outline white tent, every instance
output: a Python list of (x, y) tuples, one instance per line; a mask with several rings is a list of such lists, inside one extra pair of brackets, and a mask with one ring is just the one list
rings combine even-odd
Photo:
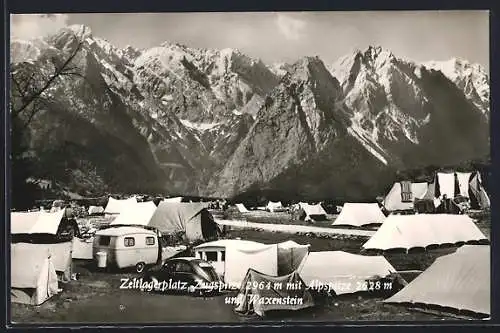
[(35, 211), (37, 212), (11, 212), (11, 234), (47, 234), (56, 235), (60, 224), (66, 211), (63, 209), (55, 212)]
[(81, 239), (76, 237), (73, 239), (73, 243), (72, 258), (75, 259), (88, 260), (92, 260), (93, 258), (93, 237), (86, 239)]
[(373, 224), (382, 224), (386, 218), (382, 211), (380, 209), (377, 203), (345, 203), (340, 214), (332, 224), (332, 225), (336, 226), (341, 225), (347, 225), (359, 227), (366, 225)]
[(327, 289), (335, 291), (338, 295), (367, 290), (366, 280), (383, 278), (396, 271), (392, 265), (382, 256), (365, 256), (353, 254), (342, 251), (323, 251), (321, 252), (310, 252), (304, 259), (298, 269), (300, 275), (306, 284), (311, 288), (317, 288), (323, 285), (323, 290)]
[(443, 307), (469, 311), (481, 314), (490, 315), (490, 247), (486, 245), (473, 246), (467, 245), (460, 248), (454, 253), (440, 257), (426, 270), (400, 291), (384, 302), (394, 303), (435, 305)]
[(113, 197), (109, 197), (109, 199), (105, 209), (104, 212), (108, 214), (119, 214), (130, 205), (133, 204), (137, 204), (137, 200), (136, 197), (132, 197), (127, 199), (114, 199)]
[(391, 189), (385, 198), (384, 197), (383, 206), (389, 211), (401, 211), (412, 210), (414, 207), (414, 200), (423, 198), (427, 192), (428, 188), (428, 184), (426, 182), (416, 183), (411, 183), (411, 200), (404, 200), (402, 193), (402, 187), (401, 182), (396, 182)]
[(299, 206), (302, 211), (303, 217), (305, 221), (322, 220), (324, 220), (323, 221), (327, 219), (327, 214), (326, 212), (321, 205), (322, 204), (311, 205), (307, 203), (302, 203), (302, 201), (299, 205)]
[(104, 213), (105, 209), (103, 207), (99, 206), (90, 206), (88, 210), (88, 213), (89, 215), (96, 214)]
[(181, 203), (183, 198), (181, 197), (173, 197), (169, 198), (166, 198), (162, 201), (164, 202), (171, 203)]
[(225, 272), (226, 262), (226, 258), (225, 254), (229, 248), (244, 249), (253, 249), (262, 247), (264, 244), (252, 241), (247, 240), (233, 239), (221, 239), (215, 241), (207, 242), (199, 245), (194, 248), (195, 256), (199, 258), (207, 261), (213, 266), (216, 271), (220, 276), (224, 276)]
[(309, 253), (310, 244), (302, 245), (290, 240), (277, 244), (278, 248), (278, 275), (280, 276), (289, 274), (297, 269), (305, 256)]
[(35, 305), (39, 305), (58, 293), (58, 282), (55, 268), (50, 257), (50, 254), (46, 251), (35, 251), (28, 247), (16, 246), (11, 248), (11, 302)]
[(419, 214), (417, 215), (390, 215), (376, 232), (363, 246), (364, 249), (383, 250), (398, 249), (425, 248), (431, 245), (435, 245), (454, 244), (463, 242), (487, 240), (485, 236), (474, 223), (471, 218), (465, 215), (437, 214)]
[(250, 211), (242, 204), (236, 204), (236, 207), (240, 213), (246, 213)]
[(151, 219), (157, 208), (157, 206), (151, 201), (147, 202), (141, 202), (129, 205), (122, 210), (120, 214), (116, 219), (111, 222), (111, 225), (148, 225)]
[(459, 188), (461, 197), (462, 196), (468, 198), (469, 196), (469, 186), (470, 180), (472, 173), (470, 172), (456, 172)]
[(266, 207), (266, 211), (267, 210), (270, 212), (275, 212), (280, 211), (284, 209), (281, 202), (280, 201), (276, 202), (269, 201)]
[(260, 244), (244, 248), (232, 247), (226, 248), (226, 259), (224, 280), (227, 285), (233, 288), (239, 288), (247, 273), (250, 268), (260, 273), (272, 276), (277, 276), (278, 272), (278, 247), (276, 244), (270, 245)]
[(438, 198), (442, 199), (445, 194), (449, 200), (455, 197), (455, 173), (437, 173), (437, 181), (439, 189), (440, 197)]

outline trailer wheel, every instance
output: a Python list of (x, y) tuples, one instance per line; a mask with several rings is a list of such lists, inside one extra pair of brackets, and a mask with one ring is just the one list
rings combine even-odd
[(145, 267), (145, 263), (144, 262), (140, 262), (136, 264), (135, 268), (137, 273), (141, 273), (143, 272)]

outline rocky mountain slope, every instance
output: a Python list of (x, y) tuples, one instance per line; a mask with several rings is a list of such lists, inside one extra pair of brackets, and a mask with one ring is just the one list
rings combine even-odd
[(267, 65), (232, 49), (219, 50), (197, 49), (166, 42), (155, 48), (140, 50), (131, 46), (121, 49), (96, 36), (86, 26), (71, 26), (48, 38), (29, 41), (11, 40), (11, 61), (13, 73), (22, 80), (34, 73), (38, 85), (83, 41), (82, 47), (71, 65), (82, 75), (61, 77), (41, 96), (40, 111), (33, 119), (25, 135), (37, 165), (34, 177), (55, 180), (66, 189), (88, 194), (106, 191), (138, 191), (196, 195), (229, 196), (274, 189), (299, 197), (343, 197), (353, 200), (377, 194), (392, 181), (396, 170), (434, 165), (446, 165), (489, 156), (489, 79), (480, 67), (463, 62), (417, 64), (398, 58), (388, 51), (374, 46), (348, 55), (328, 67), (318, 58), (305, 57), (294, 64)]

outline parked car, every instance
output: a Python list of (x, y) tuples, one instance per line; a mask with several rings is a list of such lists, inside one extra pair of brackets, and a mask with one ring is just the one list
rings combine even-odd
[(157, 266), (146, 271), (143, 277), (144, 284), (142, 289), (148, 289), (148, 291), (155, 291), (175, 293), (187, 293), (199, 296), (218, 293), (222, 288), (222, 282), (212, 265), (206, 261), (193, 257), (180, 257), (166, 260), (161, 266)]

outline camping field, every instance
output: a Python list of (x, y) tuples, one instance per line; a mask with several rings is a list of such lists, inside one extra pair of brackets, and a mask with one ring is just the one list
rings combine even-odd
[[(225, 304), (226, 295), (207, 297), (194, 297), (187, 295), (175, 295), (155, 294), (134, 289), (123, 289), (119, 287), (123, 278), (139, 277), (133, 272), (98, 272), (86, 261), (76, 261), (74, 271), (79, 273), (78, 280), (62, 286), (64, 291), (37, 307), (11, 303), (11, 321), (17, 323), (78, 323), (82, 324), (95, 323), (105, 324), (118, 323), (201, 323), (205, 322), (236, 323), (267, 320), (274, 321), (315, 321), (332, 322), (356, 320), (371, 321), (407, 321), (416, 320), (431, 321), (453, 320), (457, 318), (440, 314), (424, 313), (409, 309), (404, 306), (384, 304), (381, 297), (354, 295), (330, 298), (321, 302), (314, 308), (303, 311), (271, 314), (265, 318), (248, 318), (237, 315), (233, 310), (233, 305)], [(226, 231), (226, 238), (238, 238), (257, 241), (264, 243), (276, 243), (289, 240), (302, 244), (310, 244), (310, 251), (332, 251), (339, 250), (360, 254), (361, 245), (368, 239), (364, 237), (343, 235), (318, 236), (314, 234), (301, 234), (239, 229), (228, 227)], [(398, 270), (411, 271), (401, 275), (409, 282), (418, 274), (413, 271), (424, 271), (437, 257), (453, 252), (456, 248), (442, 248), (419, 253), (407, 253), (385, 254), (386, 259)], [(479, 229), (489, 238), (490, 232), (489, 216), (474, 216)], [(271, 223), (272, 219), (261, 218), (255, 221)], [(291, 224), (284, 219), (282, 223)]]
[[(97, 323), (105, 324), (120, 323), (200, 323), (207, 322), (236, 323), (252, 321), (322, 321), (326, 322), (355, 320), (378, 321), (433, 320), (450, 320), (455, 318), (440, 316), (408, 310), (403, 307), (384, 304), (381, 298), (361, 297), (357, 296), (328, 299), (314, 308), (302, 311), (270, 314), (267, 318), (245, 317), (237, 315), (233, 310), (233, 306), (225, 303), (225, 297), (234, 294), (228, 294), (210, 297), (194, 297), (186, 295), (174, 295), (154, 294), (133, 289), (120, 289), (121, 279), (137, 276), (136, 274), (125, 272), (104, 273), (94, 271), (91, 266), (84, 262), (77, 262), (75, 271), (79, 273), (79, 279), (63, 286), (64, 291), (37, 307), (15, 303), (11, 303), (11, 314), (12, 322), (20, 324), (39, 323), (78, 323), (82, 324)], [(314, 245), (320, 247), (329, 247), (329, 240), (315, 240)], [(270, 240), (275, 234), (263, 236), (262, 241)]]

